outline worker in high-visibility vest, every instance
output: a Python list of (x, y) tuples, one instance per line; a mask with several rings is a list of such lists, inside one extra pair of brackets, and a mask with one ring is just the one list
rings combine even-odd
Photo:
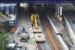
[(31, 15), (31, 19), (32, 27), (34, 24), (35, 19), (33, 14)]
[(39, 22), (39, 15), (37, 14), (35, 14), (35, 24), (34, 22), (35, 28), (38, 28)]
[(38, 25), (37, 22), (37, 15), (35, 15), (35, 22), (34, 25), (36, 29)]

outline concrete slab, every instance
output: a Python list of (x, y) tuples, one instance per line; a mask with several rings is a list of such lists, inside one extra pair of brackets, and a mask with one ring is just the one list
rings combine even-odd
[(35, 37), (36, 41), (41, 41), (39, 42), (44, 41), (47, 39), (45, 39), (45, 35), (42, 33), (39, 33), (35, 34)]
[(42, 32), (41, 28), (39, 26), (37, 29), (33, 27), (33, 32)]
[(29, 33), (30, 37), (31, 38), (35, 38), (34, 35), (34, 33)]

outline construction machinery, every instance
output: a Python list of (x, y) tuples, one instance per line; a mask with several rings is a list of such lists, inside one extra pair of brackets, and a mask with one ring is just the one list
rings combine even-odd
[(32, 14), (31, 16), (31, 20), (32, 24), (35, 28), (38, 28), (39, 22), (39, 14)]
[(39, 26), (40, 22), (39, 14), (32, 14), (31, 17), (31, 22), (33, 27), (33, 31), (36, 32), (41, 32), (41, 30)]

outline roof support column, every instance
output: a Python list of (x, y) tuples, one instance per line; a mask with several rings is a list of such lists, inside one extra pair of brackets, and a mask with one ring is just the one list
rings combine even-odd
[(9, 4), (6, 4), (6, 14), (9, 14)]
[(62, 4), (57, 4), (57, 8), (56, 11), (57, 9), (56, 14), (57, 19), (61, 22), (62, 20), (62, 6), (63, 8)]

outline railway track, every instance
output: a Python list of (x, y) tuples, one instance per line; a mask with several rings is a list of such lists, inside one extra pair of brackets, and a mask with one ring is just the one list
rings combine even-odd
[[(72, 47), (74, 47), (75, 45), (74, 37), (75, 27), (74, 28), (75, 24), (75, 17), (73, 16), (75, 16), (74, 12), (69, 12), (64, 14), (64, 18), (66, 22), (66, 26), (67, 26), (70, 38), (69, 46)], [(69, 30), (70, 30), (70, 31), (69, 32)]]
[[(55, 50), (62, 50), (61, 46), (60, 46), (59, 42), (54, 34), (51, 29), (50, 26), (48, 19), (46, 17), (42, 17), (41, 20), (41, 22), (44, 28), (47, 33), (48, 41), (50, 44), (51, 46), (52, 44), (52, 49)], [(42, 19), (43, 19), (43, 20), (42, 21)]]
[(47, 50), (46, 45), (45, 47), (45, 43), (37, 43), (37, 45), (39, 49), (40, 50)]

